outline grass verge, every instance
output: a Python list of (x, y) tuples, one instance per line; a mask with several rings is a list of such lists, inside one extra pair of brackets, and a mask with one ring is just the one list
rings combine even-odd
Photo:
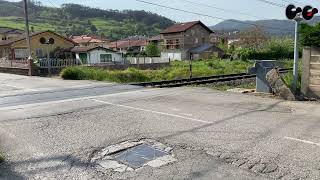
[[(88, 80), (109, 81), (121, 83), (141, 82), (156, 81), (169, 80), (180, 79), (189, 77), (189, 62), (180, 62), (172, 62), (171, 66), (162, 69), (156, 70), (139, 70), (131, 68), (124, 71), (110, 71), (89, 67), (68, 67), (62, 71), (61, 76), (63, 79), (80, 80)], [(254, 62), (252, 61), (238, 61), (216, 60), (208, 60), (204, 61), (193, 61), (193, 77), (198, 77), (216, 75), (225, 74), (240, 73), (247, 72), (248, 68), (253, 66)]]

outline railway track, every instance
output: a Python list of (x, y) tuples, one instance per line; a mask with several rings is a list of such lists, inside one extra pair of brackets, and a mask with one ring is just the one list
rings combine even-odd
[[(137, 83), (131, 85), (134, 85), (148, 87), (167, 88), (174, 87), (178, 87), (192, 85), (208, 84), (212, 83), (223, 82), (228, 82), (232, 81), (239, 80), (254, 78), (256, 77), (256, 74), (240, 73), (238, 74), (234, 74), (220, 75), (212, 76), (202, 77), (187, 79), (172, 80), (164, 81), (153, 82)], [(280, 73), (286, 73), (292, 70), (293, 69), (279, 69)]]

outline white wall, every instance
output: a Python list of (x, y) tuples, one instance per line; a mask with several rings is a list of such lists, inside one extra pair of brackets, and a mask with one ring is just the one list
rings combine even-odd
[[(136, 57), (128, 57), (125, 59), (131, 63), (129, 64), (144, 64), (161, 63), (168, 63), (169, 61), (169, 59), (168, 58), (156, 57), (138, 57), (140, 58)], [(172, 61), (174, 60), (172, 59), (171, 59)]]
[(170, 58), (172, 60), (177, 60), (181, 61), (183, 59), (182, 54), (181, 52), (161, 52), (161, 58), (165, 59), (169, 59)]

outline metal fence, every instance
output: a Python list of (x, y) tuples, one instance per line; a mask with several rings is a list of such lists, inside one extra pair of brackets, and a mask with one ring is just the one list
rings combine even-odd
[(40, 59), (38, 62), (34, 62), (41, 68), (61, 68), (65, 67), (78, 65), (82, 65), (82, 62), (78, 60), (74, 59)]

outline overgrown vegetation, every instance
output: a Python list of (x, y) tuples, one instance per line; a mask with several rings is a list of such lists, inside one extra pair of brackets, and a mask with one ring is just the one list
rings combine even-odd
[[(189, 66), (188, 62), (172, 62), (172, 66), (157, 70), (139, 70), (131, 68), (124, 71), (110, 71), (88, 67), (69, 67), (63, 70), (60, 76), (65, 79), (84, 80), (88, 80), (109, 81), (122, 83), (139, 82), (157, 81), (178, 79), (189, 78)], [(247, 72), (248, 68), (253, 66), (254, 62), (250, 61), (234, 61), (220, 60), (214, 59), (216, 60), (198, 61), (193, 62), (193, 76), (196, 77), (225, 74), (240, 73)]]
[[(30, 26), (34, 28), (35, 31), (44, 30), (52, 30), (64, 35), (71, 35), (90, 34), (101, 35), (109, 37), (112, 39), (121, 39), (119, 38), (135, 35), (144, 35), (151, 36), (159, 33), (161, 29), (163, 29), (175, 23), (169, 19), (150, 12), (129, 10), (120, 11), (116, 10), (105, 10), (74, 4), (64, 4), (61, 8), (47, 7), (42, 5), (40, 1), (29, 0), (30, 16)], [(23, 6), (22, 2), (9, 2), (0, 0), (0, 22), (1, 26), (5, 26), (13, 28), (24, 29), (23, 10)]]
[(105, 81), (109, 81), (121, 83), (140, 82), (145, 82), (150, 80), (150, 78), (145, 74), (141, 71), (131, 68), (128, 69), (124, 71), (109, 71), (101, 69), (86, 67), (76, 66), (78, 67), (70, 67), (63, 70), (61, 74), (61, 77), (65, 79), (74, 80), (90, 80)]
[[(301, 88), (302, 74), (303, 70), (302, 61), (300, 60), (299, 62), (298, 77), (297, 92), (300, 92), (301, 90)], [(292, 89), (293, 76), (293, 72), (290, 72), (286, 74), (283, 77), (283, 79), (287, 86), (291, 88)], [(293, 66), (293, 62), (290, 63), (291, 67)]]
[(259, 27), (255, 27), (243, 32), (239, 33), (238, 37), (239, 39), (228, 47), (225, 43), (219, 45), (219, 47), (227, 47), (227, 49), (223, 48), (229, 55), (232, 59), (249, 60), (266, 60), (268, 59), (275, 60), (292, 59), (294, 54), (294, 40), (290, 37), (283, 37), (279, 38), (271, 37), (267, 34)]
[(289, 38), (272, 38), (262, 43), (261, 48), (239, 48), (235, 49), (233, 53), (233, 57), (238, 59), (245, 60), (251, 59), (258, 60), (264, 60), (269, 59), (274, 60), (293, 59), (294, 53), (294, 43), (293, 39)]

